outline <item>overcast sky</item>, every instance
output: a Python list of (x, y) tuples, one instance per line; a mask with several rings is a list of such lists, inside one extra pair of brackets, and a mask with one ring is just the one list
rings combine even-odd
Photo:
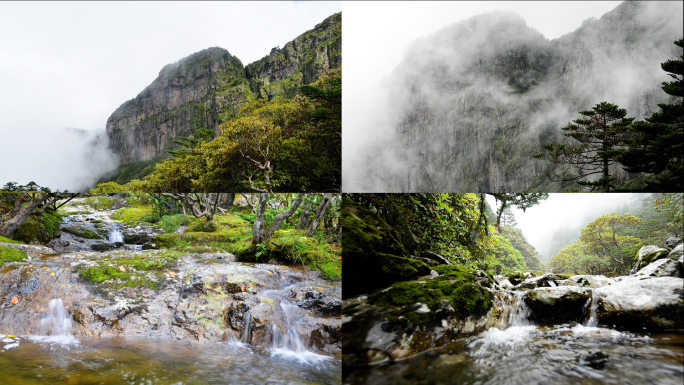
[[(357, 146), (382, 130), (368, 130), (368, 124), (361, 124), (373, 117), (381, 97), (379, 84), (401, 61), (406, 48), (412, 41), (437, 31), (444, 27), (478, 14), (498, 10), (507, 10), (515, 12), (522, 16), (530, 27), (534, 28), (550, 40), (571, 32), (580, 27), (583, 21), (592, 17), (597, 19), (621, 3), (617, 1), (607, 2), (590, 1), (584, 2), (575, 1), (567, 2), (548, 1), (518, 2), (507, 1), (499, 2), (478, 1), (472, 2), (457, 1), (451, 2), (439, 1), (435, 2), (347, 2), (343, 4), (344, 18), (343, 39), (344, 43), (343, 142), (343, 169), (348, 168), (354, 157)], [(350, 173), (343, 173), (343, 191), (345, 176)]]
[[(77, 151), (82, 145), (71, 147), (67, 144), (51, 141), (31, 146), (25, 139), (40, 140), (63, 128), (104, 129), (108, 118), (122, 103), (133, 98), (155, 79), (163, 66), (208, 47), (218, 46), (226, 49), (246, 65), (267, 55), (273, 47), (284, 45), (333, 14), (342, 10), (341, 2), (40, 2), (3, 2), (0, 6), (0, 134), (4, 146), (0, 154), (0, 187), (10, 179), (25, 183), (32, 179), (42, 185), (55, 186), (54, 175), (44, 175), (40, 166), (54, 174), (58, 166), (65, 168), (72, 166), (71, 159), (62, 159), (60, 154), (44, 153), (59, 146), (68, 151)], [(35, 158), (30, 165), (19, 160), (28, 156)], [(9, 172), (10, 163), (15, 172)]]
[[(512, 210), (516, 220), (517, 226), (523, 233), (530, 244), (534, 246), (539, 254), (545, 254), (550, 243), (551, 237), (556, 230), (563, 228), (572, 229), (585, 224), (587, 218), (593, 219), (603, 214), (613, 212), (626, 203), (636, 201), (640, 201), (648, 194), (606, 193), (551, 193), (548, 199), (544, 200), (538, 205), (529, 208), (524, 212), (516, 208)], [(496, 211), (495, 200), (491, 195), (486, 195), (486, 199), (489, 205)]]

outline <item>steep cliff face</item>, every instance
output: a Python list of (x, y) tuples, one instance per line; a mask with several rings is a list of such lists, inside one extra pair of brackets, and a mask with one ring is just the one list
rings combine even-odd
[(279, 49), (275, 47), (269, 55), (245, 67), (245, 73), (255, 97), (269, 100), (275, 96), (294, 96), (299, 86), (303, 84), (309, 84), (319, 78), (322, 73), (331, 68), (338, 68), (341, 64), (341, 22), (341, 12), (326, 19), (312, 30), (306, 32)]
[[(517, 15), (509, 12), (496, 12), (477, 16), (445, 28), (412, 44), (407, 50), (404, 61), (390, 75), (391, 106), (388, 119), (394, 130), (387, 136), (394, 139), (391, 143), (372, 144), (364, 163), (371, 167), (367, 170), (360, 168), (355, 188), (361, 191), (518, 191), (534, 189), (557, 191), (564, 187), (558, 183), (549, 183), (543, 175), (549, 166), (547, 162), (533, 159), (532, 155), (541, 152), (541, 144), (563, 140), (560, 128), (581, 116), (577, 113), (605, 100), (619, 106), (638, 119), (649, 116), (666, 97), (659, 84), (668, 78), (660, 68), (661, 62), (678, 56), (673, 41), (681, 37), (681, 3), (655, 3), (625, 2), (598, 20), (587, 20), (575, 31), (552, 41), (547, 40)], [(627, 174), (615, 169), (622, 178)]]
[(168, 157), (165, 150), (174, 148), (173, 140), (183, 136), (189, 136), (199, 129), (211, 129), (217, 132), (220, 124), (230, 119), (241, 106), (252, 100), (262, 98), (269, 100), (275, 96), (294, 96), (299, 86), (313, 82), (327, 69), (340, 67), (341, 63), (341, 13), (330, 17), (309, 31), (258, 61), (245, 67), (240, 60), (223, 48), (215, 47), (203, 50), (162, 68), (157, 78), (135, 98), (124, 103), (109, 117), (106, 128), (112, 150), (120, 156), (123, 165)]

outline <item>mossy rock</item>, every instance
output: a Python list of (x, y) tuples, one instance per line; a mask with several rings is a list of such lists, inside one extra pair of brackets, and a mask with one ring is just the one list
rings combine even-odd
[(470, 316), (484, 316), (492, 305), (492, 295), (486, 288), (479, 284), (477, 271), (467, 269), (463, 267), (442, 265), (434, 269), (442, 275), (423, 281), (411, 281), (394, 283), (389, 289), (378, 290), (368, 296), (368, 302), (382, 307), (410, 305), (420, 303), (427, 305), (431, 312), (412, 314), (410, 320), (415, 324), (423, 325), (432, 321), (441, 322), (441, 316), (437, 316), (435, 312), (441, 309), (445, 300), (452, 306), (456, 315), (462, 318)]
[(62, 231), (87, 239), (102, 239), (102, 237), (97, 233), (78, 226), (72, 226), (70, 227), (66, 227), (62, 228)]
[(524, 273), (519, 271), (512, 272), (514, 273), (509, 274), (507, 278), (508, 278), (509, 282), (515, 286), (517, 285), (526, 279)]
[(421, 261), (410, 259), (396, 231), (376, 214), (347, 198), (343, 198), (340, 223), (343, 229), (342, 238), (343, 263), (345, 267), (345, 280), (350, 283), (343, 286), (343, 298), (371, 292), (376, 289), (386, 287), (396, 282), (411, 280), (430, 273), (430, 267)]
[(58, 213), (54, 211), (46, 211), (40, 214), (29, 216), (19, 228), (15, 232), (13, 236), (14, 239), (28, 244), (31, 243), (37, 243), (46, 244), (55, 237), (55, 233), (59, 230), (59, 225), (62, 220), (62, 216)]
[(6, 263), (4, 262), (21, 261), (26, 260), (28, 254), (24, 250), (15, 248), (10, 246), (6, 246), (0, 245), (0, 265)]

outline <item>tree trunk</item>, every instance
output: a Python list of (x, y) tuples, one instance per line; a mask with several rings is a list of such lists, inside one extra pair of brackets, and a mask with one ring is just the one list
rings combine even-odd
[(253, 224), (253, 233), (252, 246), (255, 246), (260, 243), (262, 238), (263, 232), (263, 225), (266, 206), (268, 202), (269, 193), (260, 193), (259, 196), (259, 200), (258, 205), (256, 211), (256, 215), (255, 220)]
[(324, 214), (330, 202), (333, 193), (325, 193), (311, 222), (311, 224), (307, 233), (307, 236), (312, 236)]
[[(307, 228), (309, 223), (309, 218), (311, 214), (311, 202), (307, 199), (302, 206), (300, 212), (300, 216), (299, 221), (297, 226), (297, 230), (303, 230)], [(307, 198), (313, 199), (314, 194), (308, 193), (310, 194), (306, 194)]]
[(282, 221), (290, 217), (297, 209), (300, 206), (305, 195), (305, 193), (300, 193), (293, 203), (290, 206), (287, 210), (280, 213), (275, 216), (271, 227), (265, 235), (266, 238), (270, 238), (273, 234), (279, 227)]
[[(3, 224), (3, 225), (0, 229), (0, 236), (11, 239), (16, 231), (39, 205), (45, 201), (48, 197), (41, 194), (36, 195), (33, 199), (28, 198), (28, 194), (24, 192), (17, 200), (15, 207), (19, 209), (16, 215)], [(21, 202), (29, 202), (25, 206), (21, 207)]]

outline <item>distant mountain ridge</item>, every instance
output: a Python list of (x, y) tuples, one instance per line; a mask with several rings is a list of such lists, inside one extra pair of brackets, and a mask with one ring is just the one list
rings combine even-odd
[[(682, 2), (644, 2), (626, 1), (599, 19), (587, 19), (573, 32), (549, 41), (540, 33), (527, 25), (523, 18), (513, 12), (495, 12), (479, 15), (446, 27), (411, 44), (398, 67), (389, 75), (386, 85), (390, 101), (386, 121), (389, 128), (384, 141), (370, 144), (359, 156), (358, 168), (345, 191), (420, 192), (492, 192), (557, 191), (566, 186), (548, 181), (543, 174), (552, 165), (531, 156), (541, 152), (541, 144), (557, 142), (562, 138), (560, 128), (581, 117), (578, 112), (605, 100), (626, 109), (629, 117), (642, 119), (658, 109), (657, 104), (669, 100), (659, 84), (668, 79), (659, 64), (682, 54), (673, 42), (682, 37)], [(631, 177), (621, 170), (615, 170), (623, 180)]]
[(183, 136), (189, 136), (199, 129), (208, 128), (217, 131), (220, 124), (230, 119), (240, 107), (255, 99), (271, 99), (277, 96), (294, 96), (301, 85), (311, 83), (327, 70), (341, 67), (341, 12), (327, 18), (322, 22), (279, 49), (273, 49), (270, 54), (259, 60), (246, 66), (236, 57), (221, 47), (212, 47), (193, 54), (163, 67), (155, 80), (133, 99), (122, 104), (107, 120), (106, 130), (112, 150), (119, 155), (122, 164), (152, 161), (168, 157), (165, 150), (174, 148), (173, 140)]

